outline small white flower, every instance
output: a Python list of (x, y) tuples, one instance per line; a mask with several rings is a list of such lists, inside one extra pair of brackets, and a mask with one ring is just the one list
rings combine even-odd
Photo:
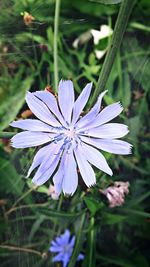
[(105, 38), (110, 36), (111, 34), (112, 36), (113, 30), (107, 25), (103, 25), (100, 27), (100, 31), (93, 29), (90, 31), (92, 35), (94, 40), (94, 44), (96, 45), (100, 42), (99, 41)]

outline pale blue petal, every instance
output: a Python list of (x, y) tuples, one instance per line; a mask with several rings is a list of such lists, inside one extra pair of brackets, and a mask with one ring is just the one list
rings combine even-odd
[[(54, 242), (54, 240), (51, 241), (51, 245), (49, 249), (49, 251), (54, 252), (63, 252), (64, 250), (64, 249), (63, 245), (60, 244), (56, 242), (56, 238)], [(57, 237), (57, 239), (62, 237), (60, 236), (61, 237)]]
[(54, 257), (52, 259), (53, 262), (62, 261), (63, 261), (64, 255), (64, 254), (65, 253), (61, 252)]
[(84, 154), (86, 158), (91, 164), (95, 166), (99, 169), (108, 174), (112, 176), (112, 171), (108, 165), (105, 158), (104, 157), (99, 151), (91, 146), (90, 146), (86, 144), (82, 143), (82, 147), (84, 152)]
[(57, 134), (57, 128), (51, 127), (50, 125), (46, 124), (43, 122), (39, 120), (33, 119), (23, 119), (25, 120), (12, 121), (14, 122), (10, 123), (10, 126), (18, 128), (25, 130), (33, 131), (50, 132), (56, 132)]
[(37, 185), (41, 185), (45, 183), (51, 176), (55, 170), (57, 166), (60, 159), (61, 153), (62, 153), (61, 148), (63, 144), (63, 140), (62, 140), (57, 143), (58, 144), (52, 143), (51, 146), (52, 146), (47, 156), (42, 163), (38, 169), (35, 175), (31, 181)]
[(92, 83), (88, 83), (83, 90), (77, 99), (74, 104), (73, 111), (72, 125), (76, 123), (79, 118), (79, 117), (85, 106), (89, 98), (91, 91), (92, 87)]
[(58, 166), (58, 171), (56, 173), (53, 178), (54, 188), (55, 186), (55, 191), (59, 196), (62, 190), (62, 185), (64, 174), (64, 166), (65, 156), (65, 152), (64, 152), (61, 159), (59, 167)]
[(37, 117), (41, 120), (55, 127), (60, 127), (61, 125), (54, 117), (46, 105), (33, 94), (35, 93), (31, 93), (29, 91), (26, 95), (26, 101), (29, 107), (35, 116)]
[(79, 128), (81, 128), (87, 125), (91, 124), (91, 123), (96, 117), (100, 111), (102, 99), (105, 94), (106, 94), (107, 90), (102, 93), (100, 95), (96, 103), (91, 110), (76, 123), (76, 126)]
[(85, 130), (84, 133), (81, 133), (84, 135), (98, 138), (102, 138), (109, 139), (120, 138), (128, 134), (129, 131), (127, 126), (123, 124), (115, 123), (109, 123), (105, 124), (95, 128)]
[(64, 116), (65, 120), (69, 123), (71, 122), (72, 108), (73, 110), (74, 100), (74, 90), (72, 81), (63, 81), (61, 80), (59, 84), (58, 93), (58, 98), (59, 106), (63, 116)]
[(42, 163), (45, 159), (46, 156), (47, 158), (47, 153), (49, 153), (49, 149), (51, 148), (51, 144), (49, 145), (48, 145), (40, 149), (36, 154), (34, 158), (31, 166), (28, 171), (27, 177), (29, 177), (32, 171)]
[(73, 236), (70, 242), (70, 244), (72, 247), (73, 249), (75, 242), (75, 236)]
[(107, 152), (114, 153), (112, 154), (126, 155), (131, 154), (131, 150), (132, 146), (130, 143), (120, 140), (113, 139), (115, 140), (109, 139), (100, 139), (90, 138), (82, 136), (81, 139), (83, 141)]
[[(53, 178), (54, 185), (56, 194), (59, 196), (62, 191), (62, 185), (63, 177), (63, 173), (60, 169), (60, 166), (59, 169), (56, 173)], [(56, 182), (57, 179), (58, 182)]]
[(52, 239), (51, 244), (52, 246), (57, 247), (58, 247), (58, 244), (53, 240)]
[(66, 151), (66, 155), (64, 167), (64, 174), (62, 186), (63, 192), (64, 194), (73, 195), (74, 192), (76, 191), (78, 183), (78, 177), (77, 173), (76, 164), (73, 153), (72, 149), (70, 149), (67, 153)]
[(35, 132), (25, 131), (20, 133), (19, 133), (14, 136), (11, 140), (11, 145), (16, 148), (24, 148), (38, 146), (51, 141), (56, 134), (52, 133)]
[(69, 253), (65, 253), (63, 259), (63, 267), (66, 267), (70, 259), (71, 255), (71, 253), (67, 252)]
[(33, 177), (32, 181), (35, 185), (39, 186), (45, 183), (46, 181), (47, 183), (47, 180), (51, 178), (51, 176), (55, 170), (57, 166), (59, 161), (59, 157), (55, 157), (55, 160), (54, 158), (50, 166), (47, 170), (42, 170), (42, 169), (41, 165), (39, 168), (41, 167), (40, 171), (38, 170), (34, 177)]
[(77, 259), (79, 262), (79, 260), (83, 260), (84, 259), (84, 255), (81, 253), (80, 253)]
[(74, 150), (77, 163), (82, 177), (86, 185), (89, 187), (95, 184), (96, 183), (96, 179), (95, 174), (92, 168), (86, 159), (82, 148), (81, 145), (77, 145), (79, 146)]
[(62, 115), (59, 110), (56, 99), (50, 92), (40, 91), (36, 91), (38, 92), (34, 92), (35, 97), (36, 96), (45, 103), (48, 107), (58, 119), (62, 124), (63, 126), (67, 126), (67, 125)]
[[(64, 246), (68, 244), (69, 242), (70, 236), (70, 232), (67, 228), (64, 233), (65, 234), (62, 234), (59, 238), (59, 244), (62, 246)], [(57, 241), (57, 238), (56, 239)]]
[(48, 250), (51, 252), (62, 252), (62, 247), (58, 246), (59, 245), (55, 246), (51, 245), (50, 249)]
[[(109, 121), (115, 118), (116, 117), (122, 112), (123, 108), (119, 102), (117, 103), (115, 103), (110, 105), (105, 108), (100, 112), (92, 123), (88, 125), (88, 128), (91, 128), (96, 127), (108, 122)], [(82, 130), (84, 130), (83, 128)]]

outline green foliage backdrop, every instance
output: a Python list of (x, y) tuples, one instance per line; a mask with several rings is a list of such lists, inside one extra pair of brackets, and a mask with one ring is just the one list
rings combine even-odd
[[(76, 266), (89, 267), (114, 266), (129, 267), (149, 267), (150, 253), (149, 249), (150, 241), (150, 215), (149, 211), (150, 187), (149, 174), (150, 170), (149, 147), (149, 112), (148, 108), (149, 92), (149, 71), (150, 67), (149, 54), (149, 38), (150, 26), (148, 22), (150, 11), (150, 4), (148, 0), (138, 0), (134, 8), (121, 46), (118, 52), (107, 84), (108, 94), (104, 98), (106, 105), (120, 100), (124, 108), (124, 112), (120, 119), (131, 128), (127, 140), (134, 146), (132, 155), (126, 157), (105, 155), (113, 169), (114, 175), (111, 180), (107, 175), (97, 172), (97, 185), (87, 192), (85, 187), (80, 181), (80, 187), (72, 198), (60, 197), (59, 201), (52, 200), (48, 195), (48, 183), (38, 188), (33, 187), (30, 179), (25, 179), (29, 167), (36, 149), (16, 150), (11, 148), (9, 139), (1, 139), (0, 144), (0, 209), (1, 213), (0, 226), (0, 257), (1, 267), (25, 267), (29, 266), (36, 267), (60, 266), (51, 263), (52, 255), (48, 251), (51, 240), (68, 228), (77, 235), (76, 253), (82, 251), (85, 255), (84, 261), (76, 264)], [(24, 98), (26, 91), (42, 90), (49, 85), (54, 86), (54, 68), (53, 49), (55, 0), (44, 0), (10, 0), (0, 2), (0, 130), (12, 131), (9, 123), (16, 118), (26, 116), (24, 112), (27, 108)], [(59, 78), (72, 79), (78, 96), (85, 84), (91, 80), (95, 87), (105, 58), (97, 59), (95, 52), (96, 49), (106, 48), (110, 41), (110, 37), (95, 45), (90, 30), (94, 29), (99, 30), (101, 25), (105, 24), (114, 27), (121, 1), (93, 0), (78, 0), (74, 1), (66, 0), (61, 3), (58, 40), (58, 62)], [(110, 209), (107, 202), (101, 196), (98, 189), (103, 189), (113, 181), (117, 180), (130, 181), (130, 193), (127, 197), (125, 204), (121, 207)], [(21, 13), (27, 11), (35, 18), (30, 26), (26, 26)], [(76, 38), (82, 40), (77, 48), (74, 48), (73, 43)]]

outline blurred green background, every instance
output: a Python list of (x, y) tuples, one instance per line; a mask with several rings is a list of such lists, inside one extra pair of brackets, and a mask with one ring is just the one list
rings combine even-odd
[[(97, 185), (88, 192), (81, 181), (80, 187), (72, 198), (61, 197), (59, 201), (52, 200), (48, 195), (48, 187), (49, 183), (37, 189), (33, 188), (30, 179), (24, 180), (36, 149), (15, 150), (11, 148), (9, 139), (0, 139), (0, 210), (1, 214), (0, 225), (0, 266), (37, 267), (62, 266), (58, 264), (51, 264), (52, 255), (47, 252), (51, 241), (56, 235), (62, 233), (68, 226), (81, 240), (79, 248), (85, 255), (84, 261), (76, 264), (76, 266), (91, 267), (111, 266), (134, 267), (148, 267), (150, 262), (150, 184), (149, 173), (150, 169), (149, 148), (149, 114), (148, 105), (150, 84), (149, 79), (150, 61), (149, 38), (150, 26), (149, 22), (150, 8), (150, 0), (139, 0), (134, 7), (121, 47), (117, 54), (112, 71), (107, 83), (108, 94), (104, 98), (106, 105), (120, 100), (125, 110), (121, 116), (121, 121), (128, 125), (130, 130), (126, 140), (133, 144), (133, 154), (129, 156), (115, 156), (105, 153), (110, 165), (113, 169), (114, 176), (110, 179), (107, 175), (97, 172)], [(47, 86), (54, 88), (54, 64), (53, 53), (55, 0), (0, 0), (0, 7), (0, 131), (13, 131), (9, 124), (15, 118), (28, 117), (29, 112), (25, 102), (25, 95), (26, 91), (42, 90)], [(91, 30), (100, 31), (101, 25), (109, 25), (113, 30), (120, 5), (121, 4), (105, 5), (100, 2), (120, 2), (118, 1), (84, 0), (63, 0), (61, 4), (59, 23), (58, 48), (59, 78), (72, 79), (77, 96), (88, 81), (92, 81), (95, 87), (105, 56), (97, 58), (96, 50), (100, 50), (106, 52), (111, 36), (99, 40), (96, 45)], [(110, 209), (107, 202), (100, 196), (99, 189), (105, 188), (113, 181), (121, 180), (130, 182), (130, 193), (127, 197), (126, 202), (122, 207)], [(23, 12), (28, 12), (34, 18), (29, 26), (23, 19)], [(86, 211), (86, 218), (81, 233), (79, 232), (82, 214)], [(74, 42), (78, 37), (78, 41)]]

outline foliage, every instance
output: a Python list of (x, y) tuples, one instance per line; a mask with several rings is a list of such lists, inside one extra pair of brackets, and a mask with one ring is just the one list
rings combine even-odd
[[(61, 196), (59, 201), (52, 200), (47, 194), (49, 183), (35, 189), (29, 180), (24, 180), (34, 155), (34, 149), (29, 149), (25, 151), (12, 149), (8, 139), (1, 139), (0, 146), (0, 207), (1, 211), (0, 228), (0, 254), (2, 267), (26, 266), (39, 267), (58, 266), (51, 263), (53, 255), (48, 252), (51, 240), (68, 228), (77, 236), (77, 242), (71, 262), (74, 263), (74, 259), (78, 252), (82, 251), (85, 255), (84, 261), (76, 264), (76, 266), (89, 267), (113, 266), (132, 267), (148, 267), (150, 260), (148, 246), (150, 242), (149, 232), (150, 228), (149, 200), (150, 192), (150, 183), (149, 179), (150, 163), (148, 158), (149, 148), (148, 143), (149, 139), (148, 124), (149, 112), (148, 108), (149, 90), (149, 55), (148, 36), (150, 28), (148, 20), (150, 5), (148, 0), (140, 0), (136, 5), (131, 17), (120, 49), (115, 60), (110, 77), (107, 83), (108, 95), (104, 97), (105, 103), (109, 104), (120, 100), (124, 108), (124, 113), (121, 117), (121, 121), (130, 126), (130, 133), (126, 139), (134, 146), (133, 155), (124, 157), (120, 156), (110, 157), (106, 152), (106, 156), (113, 169), (114, 175), (111, 180), (107, 175), (97, 172), (97, 185), (88, 191), (80, 180), (80, 187), (74, 196), (69, 198)], [(24, 102), (25, 91), (43, 90), (46, 86), (54, 84), (53, 46), (54, 30), (53, 31), (55, 0), (46, 0), (42, 2), (38, 0), (0, 1), (1, 14), (0, 20), (0, 129), (12, 131), (9, 123), (16, 118), (24, 117), (24, 112), (27, 108)], [(73, 41), (83, 33), (84, 37), (91, 29), (98, 29), (103, 24), (109, 24), (113, 29), (119, 8), (121, 1), (82, 0), (72, 1), (67, 0), (61, 2), (61, 11), (58, 40), (59, 77), (72, 78), (77, 95), (88, 81), (92, 81), (95, 87), (104, 59), (98, 60), (95, 53), (96, 46), (91, 36), (77, 48), (73, 48)], [(99, 190), (106, 187), (116, 180), (130, 181), (130, 194), (126, 199), (126, 203), (121, 207), (110, 209), (107, 202)], [(21, 14), (25, 10), (36, 18), (28, 28), (24, 23)], [(108, 37), (105, 41), (107, 46), (110, 41)]]

